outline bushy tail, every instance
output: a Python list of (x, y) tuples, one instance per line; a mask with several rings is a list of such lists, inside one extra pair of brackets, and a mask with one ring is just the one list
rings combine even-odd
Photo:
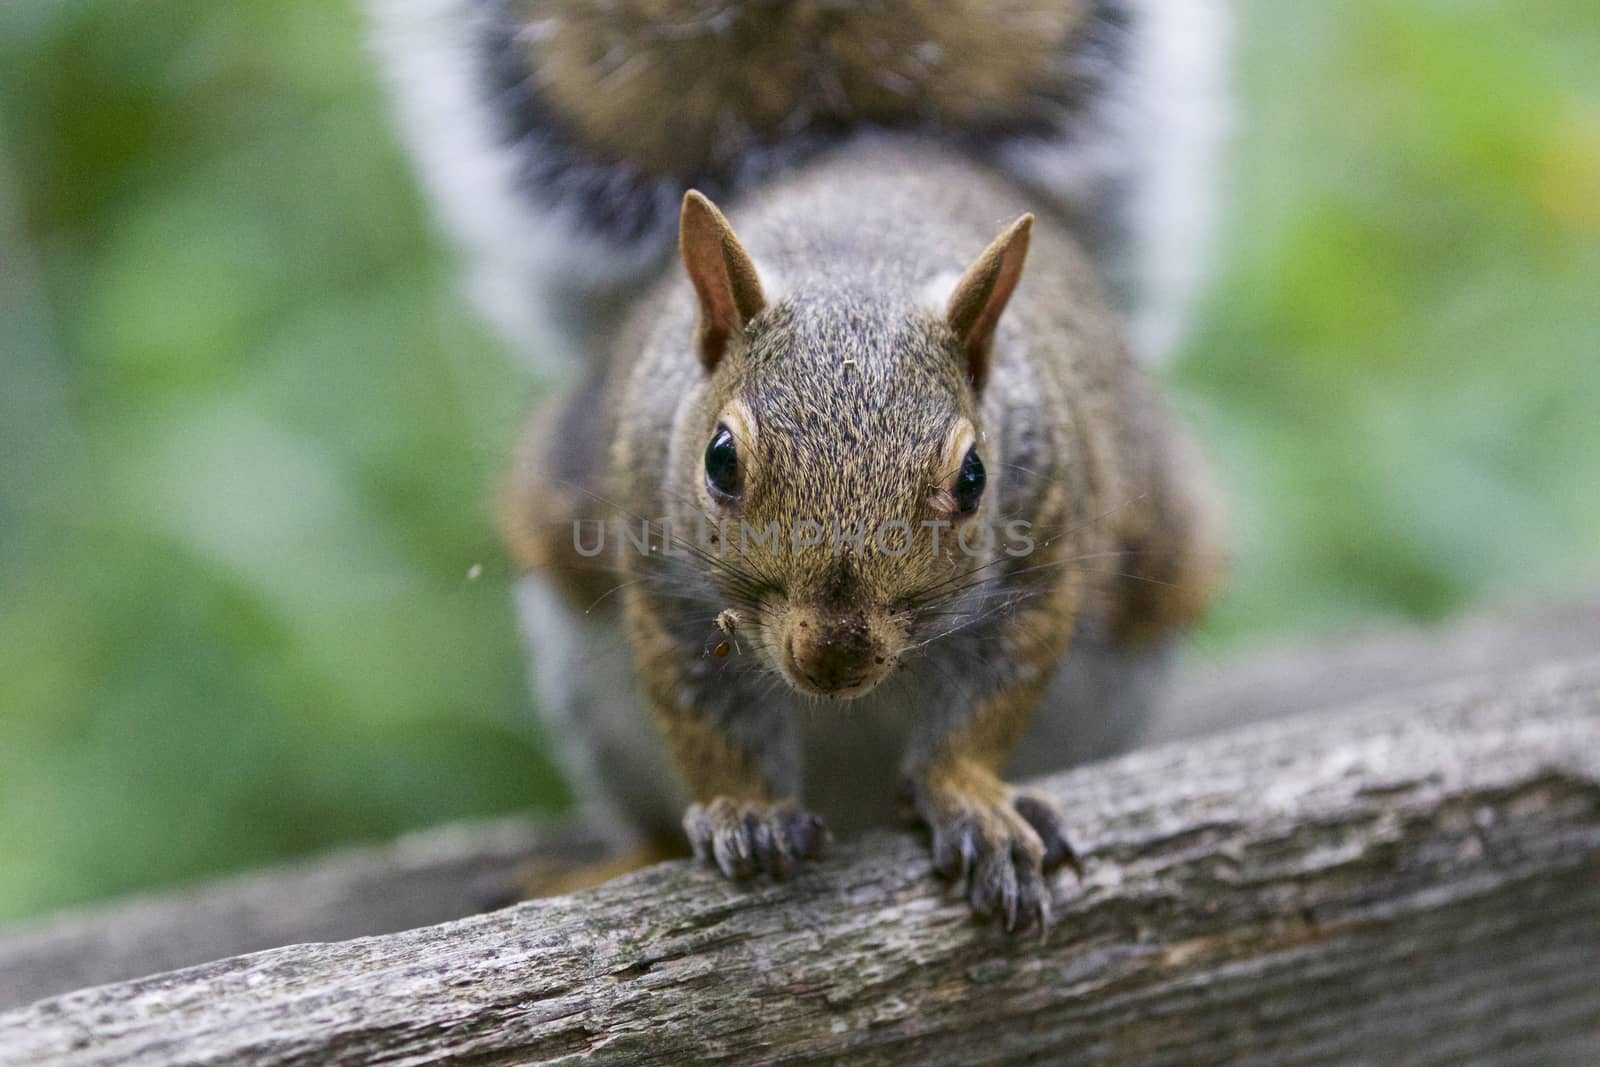
[(692, 185), (722, 198), (865, 127), (916, 130), (938, 135), (1007, 171), (1077, 225), (1132, 314), (1136, 345), (1156, 357), (1173, 347), (1197, 282), (1210, 216), (1211, 172), (1221, 128), (1222, 20), (1213, 0), (612, 0), (373, 0), (380, 50), (403, 125), (444, 222), (468, 248), (473, 289), (493, 319), (532, 353), (550, 353), (599, 330), (608, 298), (655, 268), (670, 251), (681, 194)]

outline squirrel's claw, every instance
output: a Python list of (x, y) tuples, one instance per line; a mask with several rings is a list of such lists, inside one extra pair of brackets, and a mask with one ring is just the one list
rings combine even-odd
[(1039, 836), (1044, 846), (1041, 868), (1046, 875), (1064, 866), (1068, 867), (1081, 882), (1084, 872), (1081, 861), (1065, 834), (1064, 820), (1051, 804), (1039, 798), (1021, 793), (1014, 798), (1013, 807)]
[(1049, 874), (1064, 864), (1078, 870), (1078, 861), (1062, 830), (1060, 817), (1048, 803), (1027, 795), (997, 802), (946, 794), (936, 801), (919, 789), (918, 811), (931, 830), (934, 871), (948, 880), (964, 884), (968, 903), (975, 916), (984, 920), (999, 919), (1008, 933), (1037, 926), (1042, 935), (1048, 933), (1052, 913)]
[(685, 814), (683, 824), (696, 858), (714, 864), (729, 878), (740, 879), (766, 873), (780, 880), (792, 874), (799, 861), (822, 857), (831, 839), (823, 819), (788, 802), (737, 801), (727, 797), (719, 797), (707, 803), (693, 803)]

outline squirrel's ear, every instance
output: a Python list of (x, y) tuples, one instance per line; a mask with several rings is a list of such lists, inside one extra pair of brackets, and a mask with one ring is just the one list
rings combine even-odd
[(701, 359), (708, 372), (714, 370), (725, 352), (729, 339), (765, 307), (766, 301), (755, 266), (720, 210), (698, 191), (691, 190), (685, 195), (680, 218), (679, 251), (700, 303), (696, 342)]
[(951, 297), (946, 312), (947, 323), (963, 345), (967, 361), (968, 376), (975, 389), (981, 390), (986, 382), (990, 368), (994, 333), (1000, 318), (1021, 276), (1028, 250), (1034, 215), (1024, 214), (994, 240), (962, 276)]

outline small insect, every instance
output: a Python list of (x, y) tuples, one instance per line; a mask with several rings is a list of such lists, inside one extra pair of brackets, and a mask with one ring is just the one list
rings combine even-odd
[(737, 612), (732, 609), (725, 609), (717, 615), (715, 622), (717, 629), (727, 638), (719, 642), (712, 648), (712, 654), (720, 658), (728, 656), (729, 652), (737, 647), (736, 633), (740, 618)]

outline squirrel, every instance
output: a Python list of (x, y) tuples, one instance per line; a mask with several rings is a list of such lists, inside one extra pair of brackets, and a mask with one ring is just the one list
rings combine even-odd
[(512, 463), (501, 513), (541, 711), (580, 791), (636, 833), (679, 842), (730, 877), (785, 876), (823, 853), (831, 837), (911, 815), (929, 830), (934, 870), (960, 885), (974, 913), (1014, 929), (1049, 924), (1052, 872), (1078, 863), (1062, 812), (1006, 782), (1126, 748), (1160, 691), (1181, 634), (1201, 618), (1222, 581), (1218, 510), (1206, 470), (1133, 351), (1155, 360), (1175, 343), (1200, 266), (1207, 170), (1215, 154), (1222, 19), (1211, 3), (1158, 0), (724, 0), (377, 0), (379, 38), (402, 119), (436, 203), (469, 252), (475, 288), (495, 319), (524, 347), (574, 355), (580, 379), (536, 412)]

